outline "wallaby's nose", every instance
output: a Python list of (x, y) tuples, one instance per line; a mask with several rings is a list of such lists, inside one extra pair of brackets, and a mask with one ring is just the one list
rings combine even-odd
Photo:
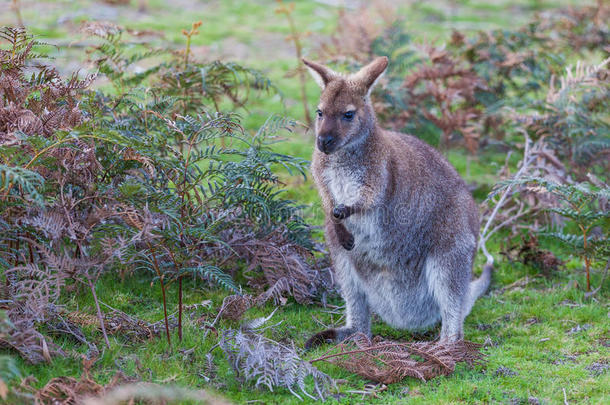
[(328, 154), (333, 151), (332, 150), (334, 146), (335, 142), (335, 138), (333, 135), (329, 134), (325, 134), (323, 135), (319, 135), (318, 138), (317, 142), (319, 150), (326, 154)]

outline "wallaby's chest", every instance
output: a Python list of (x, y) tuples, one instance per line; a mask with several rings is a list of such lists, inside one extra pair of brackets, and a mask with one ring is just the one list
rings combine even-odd
[[(352, 253), (357, 256), (363, 254), (370, 260), (384, 264), (387, 258), (383, 257), (385, 253), (382, 247), (388, 235), (382, 228), (384, 207), (368, 207), (365, 211), (354, 214), (342, 221), (346, 228), (355, 238), (356, 247)], [(363, 192), (365, 174), (362, 167), (349, 167), (339, 166), (327, 168), (324, 173), (324, 180), (335, 205), (342, 204), (349, 206), (361, 200)]]
[(329, 166), (324, 169), (323, 174), (323, 180), (327, 185), (331, 198), (334, 202), (336, 204), (352, 205), (360, 199), (362, 191), (363, 177), (362, 171), (356, 168), (343, 166)]

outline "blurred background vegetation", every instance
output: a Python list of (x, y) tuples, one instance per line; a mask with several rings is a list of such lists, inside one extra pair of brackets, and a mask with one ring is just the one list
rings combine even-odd
[[(609, 7), (602, 1), (310, 1), (11, 1), (1, 3), (0, 130), (0, 401), (52, 403), (58, 396), (77, 402), (132, 382), (188, 387), (192, 391), (154, 392), (168, 398), (204, 398), (202, 388), (239, 402), (257, 399), (270, 403), (297, 401), (294, 392), (346, 403), (363, 399), (376, 403), (412, 402), (598, 403), (608, 396), (608, 269), (610, 216), (608, 178), (610, 143)], [(390, 57), (390, 67), (372, 98), (382, 126), (415, 135), (441, 149), (465, 179), (482, 209), (481, 250), (475, 272), (489, 255), (497, 261), (493, 292), (479, 302), (466, 323), (466, 337), (485, 345), (487, 368), (458, 368), (459, 372), (424, 384), (416, 380), (376, 386), (335, 366), (301, 361), (312, 356), (294, 348), (324, 325), (341, 323), (341, 308), (320, 232), (323, 215), (307, 166), (315, 142), (310, 118), (320, 91), (299, 63), (302, 56), (329, 64), (339, 71), (353, 71), (380, 54)], [(376, 321), (373, 333), (400, 340), (433, 339), (437, 330), (425, 335), (394, 330)], [(283, 323), (260, 328), (275, 307)], [(252, 367), (249, 347), (258, 347), (260, 366)], [(347, 381), (337, 389), (330, 386), (326, 374)], [(288, 371), (273, 361), (284, 357), (296, 367)], [(125, 395), (147, 397), (138, 389)]]

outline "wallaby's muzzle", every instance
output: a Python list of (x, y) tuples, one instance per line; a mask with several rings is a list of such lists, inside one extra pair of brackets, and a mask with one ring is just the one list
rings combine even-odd
[(319, 135), (317, 139), (317, 146), (320, 151), (326, 154), (332, 153), (335, 149), (337, 144), (336, 140), (337, 138), (332, 135), (328, 134)]

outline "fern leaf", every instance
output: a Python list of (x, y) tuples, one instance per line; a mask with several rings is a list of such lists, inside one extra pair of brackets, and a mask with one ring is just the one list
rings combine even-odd
[(0, 191), (8, 192), (10, 189), (14, 195), (19, 192), (19, 188), (30, 198), (32, 202), (40, 206), (44, 205), (44, 199), (41, 193), (41, 190), (44, 184), (44, 178), (38, 173), (18, 166), (12, 167), (0, 164)]
[(235, 284), (231, 276), (225, 273), (219, 268), (215, 266), (209, 265), (205, 265), (203, 266), (182, 268), (178, 274), (190, 274), (202, 277), (210, 280), (214, 282), (224, 288), (231, 291), (239, 292), (238, 288)]

